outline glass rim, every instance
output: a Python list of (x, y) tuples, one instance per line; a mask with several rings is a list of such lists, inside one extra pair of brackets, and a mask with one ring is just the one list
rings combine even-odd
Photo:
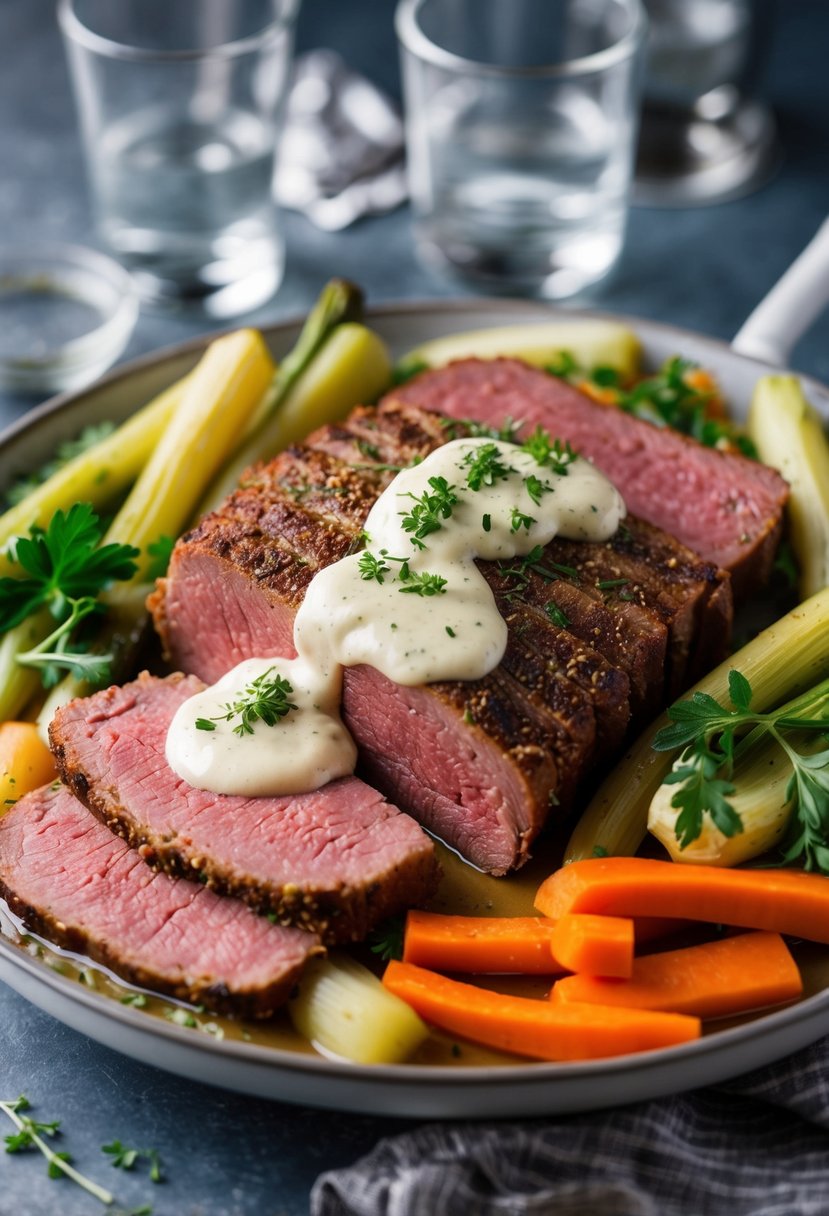
[(139, 62), (169, 62), (202, 60), (208, 58), (229, 60), (257, 50), (295, 23), (300, 0), (285, 0), (285, 10), (282, 16), (269, 22), (254, 33), (231, 41), (201, 48), (186, 48), (171, 50), (159, 48), (132, 46), (98, 33), (83, 22), (76, 11), (77, 0), (58, 0), (57, 9), (58, 22), (65, 36), (73, 42), (98, 55), (115, 60), (127, 60)]
[(418, 10), (429, 0), (398, 0), (395, 16), (395, 30), (401, 47), (419, 59), (435, 66), (465, 74), (517, 79), (573, 78), (603, 71), (632, 58), (643, 43), (648, 24), (642, 0), (613, 0), (621, 7), (628, 9), (631, 17), (630, 27), (617, 41), (601, 50), (574, 59), (545, 64), (522, 66), (499, 65), (467, 58), (438, 45), (424, 33), (418, 21)]

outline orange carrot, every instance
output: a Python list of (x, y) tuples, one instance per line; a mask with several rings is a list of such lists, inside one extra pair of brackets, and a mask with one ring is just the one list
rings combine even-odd
[(488, 973), (555, 974), (565, 969), (554, 960), (551, 948), (554, 922), (540, 917), (469, 917), (412, 910), (407, 914), (403, 953), (404, 962), (450, 971)]
[(552, 954), (566, 970), (597, 976), (628, 978), (632, 974), (634, 958), (634, 922), (628, 918), (602, 916), (591, 914), (567, 914), (556, 922), (552, 938)]
[(500, 994), (451, 979), (411, 964), (391, 961), (384, 975), (383, 984), (407, 1003), (427, 1021), (451, 1033), (515, 1054), (549, 1060), (571, 1060), (600, 1058), (666, 1047), (700, 1037), (700, 1020), (675, 1014), (588, 1005), (568, 1005)]
[[(412, 910), (407, 916), (402, 960), (438, 970), (477, 973), (557, 974), (568, 968), (556, 961), (551, 950), (554, 921), (541, 917), (477, 917)], [(634, 923), (636, 944), (664, 937), (687, 927), (685, 922), (664, 918), (641, 918)]]
[(586, 912), (622, 916), (667, 916), (778, 932), (829, 944), (829, 881), (822, 875), (786, 869), (738, 870), (636, 858), (611, 857), (577, 861), (552, 874), (540, 887), (535, 900), (538, 911), (555, 919), (572, 912)]
[(57, 775), (54, 759), (42, 740), (34, 723), (13, 721), (7, 721), (0, 725), (0, 814), (23, 795), (55, 779)]
[(783, 940), (777, 933), (755, 932), (637, 959), (634, 963), (632, 978), (623, 981), (603, 979), (587, 975), (574, 975), (562, 979), (552, 988), (551, 999), (555, 1004), (588, 1003), (689, 1014), (705, 1018), (722, 1017), (794, 1000), (802, 994), (803, 984), (797, 967)]

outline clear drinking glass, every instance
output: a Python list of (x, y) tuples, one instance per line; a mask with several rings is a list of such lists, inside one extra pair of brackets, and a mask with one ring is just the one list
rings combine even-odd
[(160, 303), (198, 301), (209, 315), (226, 318), (251, 309), (268, 300), (282, 280), (284, 247), (272, 189), (281, 109), (287, 91), (297, 0), (61, 0), (58, 9), (75, 89), (97, 223), (102, 240), (133, 274), (143, 298)]
[(622, 249), (637, 128), (639, 83), (646, 22), (640, 0), (400, 0), (395, 17), (403, 68), (410, 186), (417, 244), (424, 260), (483, 289), (561, 299), (581, 293), (604, 278), (616, 262)]

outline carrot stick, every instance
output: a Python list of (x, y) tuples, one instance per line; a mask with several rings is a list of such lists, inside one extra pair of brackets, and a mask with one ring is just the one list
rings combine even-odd
[(555, 919), (572, 912), (589, 912), (620, 916), (667, 916), (778, 932), (829, 944), (829, 882), (825, 876), (787, 869), (741, 870), (673, 863), (649, 859), (616, 857), (581, 860), (570, 864), (544, 880), (534, 900), (539, 911)]
[(551, 949), (554, 922), (540, 917), (469, 917), (412, 910), (407, 914), (402, 961), (441, 970), (486, 973), (553, 974), (565, 970), (554, 959)]
[(552, 953), (565, 970), (596, 976), (628, 978), (633, 972), (634, 936), (634, 923), (630, 918), (612, 917), (579, 913), (565, 915), (556, 922), (552, 937)]
[[(403, 961), (438, 970), (475, 973), (557, 974), (568, 969), (556, 960), (551, 949), (554, 921), (541, 917), (477, 917), (412, 910), (407, 914), (403, 953)], [(666, 918), (641, 918), (635, 922), (635, 938), (637, 944), (668, 936), (688, 926), (684, 922)]]
[(795, 999), (801, 995), (803, 985), (797, 967), (782, 938), (775, 933), (755, 932), (637, 959), (630, 980), (607, 980), (587, 975), (574, 975), (562, 979), (554, 985), (551, 995), (554, 1004), (587, 1003), (690, 1014), (705, 1018), (720, 1017), (761, 1008)]
[(675, 1014), (588, 1005), (568, 1005), (500, 994), (459, 982), (408, 963), (391, 961), (384, 974), (383, 985), (406, 1002), (427, 1021), (451, 1033), (515, 1054), (549, 1060), (575, 1060), (607, 1057), (666, 1047), (700, 1037), (700, 1020)]

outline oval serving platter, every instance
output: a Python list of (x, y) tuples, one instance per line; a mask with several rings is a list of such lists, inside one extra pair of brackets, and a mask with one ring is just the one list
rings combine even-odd
[[(441, 1035), (411, 1064), (392, 1066), (362, 1066), (320, 1057), (279, 1022), (268, 1030), (190, 1018), (183, 1008), (177, 1021), (196, 1021), (195, 1027), (169, 1020), (177, 1007), (152, 997), (142, 1009), (122, 1002), (130, 992), (98, 969), (90, 972), (81, 961), (60, 957), (30, 941), (22, 946), (12, 930), (0, 939), (0, 978), (27, 999), (67, 1025), (120, 1052), (184, 1077), (267, 1098), (357, 1112), (421, 1118), (467, 1118), (533, 1116), (600, 1108), (717, 1082), (777, 1059), (821, 1036), (829, 1027), (829, 950), (802, 946), (798, 953), (808, 994), (796, 1004), (735, 1025), (723, 1023), (699, 1041), (674, 1048), (615, 1059), (569, 1064), (536, 1063), (456, 1044)], [(109, 419), (120, 421), (190, 369), (210, 339), (206, 337), (127, 364), (84, 391), (46, 402), (0, 436), (0, 484), (5, 485), (49, 457), (59, 442), (76, 434), (84, 425)], [(397, 355), (431, 338), (470, 329), (548, 319), (556, 314), (546, 305), (514, 301), (468, 300), (411, 302), (372, 309), (368, 319)], [(709, 338), (658, 323), (597, 313), (582, 314), (628, 323), (639, 334), (647, 367), (654, 367), (678, 353), (714, 370), (737, 417), (744, 416), (756, 378), (771, 369)], [(448, 875), (436, 906), (510, 913), (530, 913), (534, 888), (553, 865), (540, 856), (515, 878), (490, 879), (444, 854)], [(263, 332), (276, 358), (291, 348), (301, 323), (297, 321), (267, 327)], [(829, 389), (803, 377), (811, 401), (829, 419)]]

